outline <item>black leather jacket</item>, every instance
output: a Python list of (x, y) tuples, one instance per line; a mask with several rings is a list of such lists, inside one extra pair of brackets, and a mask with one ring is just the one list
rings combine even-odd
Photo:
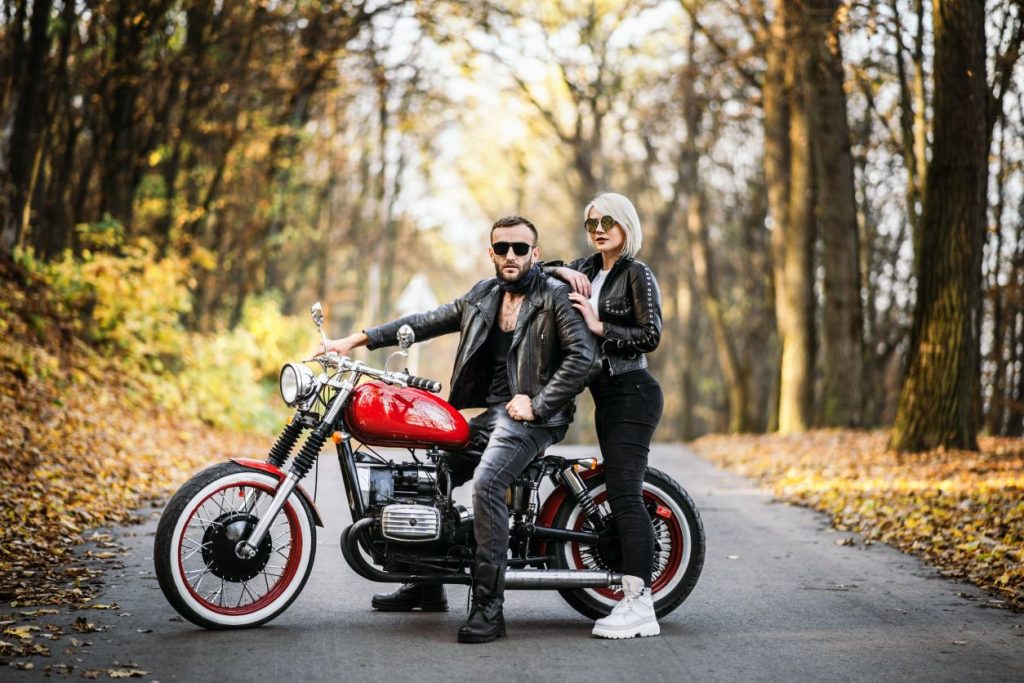
[[(633, 370), (646, 368), (648, 364), (645, 354), (656, 349), (660, 342), (662, 323), (660, 291), (656, 280), (648, 265), (629, 257), (620, 257), (606, 276), (599, 296), (598, 317), (604, 324), (604, 336), (601, 346), (609, 374), (616, 375)], [(565, 264), (559, 261), (544, 262), (544, 271), (551, 274), (556, 266), (564, 266), (584, 274), (592, 281), (603, 266), (602, 254), (598, 253)]]
[[(570, 305), (567, 285), (553, 278), (542, 276), (537, 278), (522, 304), (514, 333), (508, 361), (509, 385), (512, 393), (530, 396), (536, 424), (547, 427), (570, 423), (575, 410), (574, 397), (583, 390), (588, 373), (597, 362), (598, 354), (595, 341), (578, 311)], [(485, 343), (498, 311), (503, 295), (495, 277), (478, 282), (466, 295), (426, 313), (414, 314), (365, 331), (370, 340), (369, 349), (395, 345), (397, 330), (404, 324), (410, 324), (418, 339), (427, 339), (447, 333), (461, 332), (448, 401), (458, 409), (484, 406), (493, 372)]]

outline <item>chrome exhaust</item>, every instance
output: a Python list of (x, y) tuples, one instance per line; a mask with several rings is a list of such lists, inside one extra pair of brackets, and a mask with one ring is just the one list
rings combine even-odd
[[(372, 581), (398, 583), (455, 584), (468, 585), (472, 583), (472, 576), (463, 570), (450, 572), (415, 573), (387, 572), (373, 566), (365, 559), (358, 546), (360, 535), (365, 532), (375, 520), (365, 518), (344, 529), (341, 538), (341, 547), (343, 555), (350, 566), (361, 576)], [(582, 588), (608, 588), (622, 584), (622, 574), (599, 570), (535, 569), (506, 569), (505, 588), (515, 590), (571, 589)]]
[(544, 569), (540, 570), (520, 569), (507, 569), (505, 577), (505, 588), (526, 590), (541, 589), (606, 588), (621, 584), (623, 574), (606, 571), (587, 570)]

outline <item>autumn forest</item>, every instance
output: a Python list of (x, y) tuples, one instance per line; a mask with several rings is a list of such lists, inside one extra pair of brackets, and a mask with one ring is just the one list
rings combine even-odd
[[(541, 226), (543, 254), (555, 257), (585, 253), (580, 210), (598, 190), (615, 190), (635, 199), (645, 226), (644, 259), (659, 278), (666, 323), (663, 345), (651, 359), (668, 397), (659, 437), (678, 441), (713, 432), (800, 432), (815, 427), (892, 427), (890, 445), (909, 452), (943, 445), (974, 450), (979, 434), (1021, 436), (1024, 422), (1024, 8), (1019, 0), (753, 0), (629, 0), (550, 2), (421, 0), (241, 2), (8, 0), (0, 20), (0, 252), (70, 287), (67, 272), (150, 273), (139, 291), (173, 291), (151, 305), (182, 333), (218, 336), (245, 325), (255, 305), (304, 318), (311, 300), (324, 301), (335, 334), (393, 316), (408, 282), (421, 273), (438, 300), (447, 300), (487, 273), (485, 231), (499, 215), (524, 213)], [(96, 295), (77, 298), (74, 313), (95, 338), (117, 336)], [(175, 367), (175, 350), (153, 334), (139, 352), (157, 372)], [(451, 356), (439, 353), (430, 369), (445, 380)], [(269, 358), (267, 376), (285, 359)]]

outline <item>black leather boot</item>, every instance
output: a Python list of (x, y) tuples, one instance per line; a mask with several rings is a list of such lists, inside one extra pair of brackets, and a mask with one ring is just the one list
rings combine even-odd
[(440, 584), (404, 584), (396, 590), (390, 593), (375, 594), (370, 602), (373, 608), (382, 611), (410, 611), (418, 608), (425, 612), (443, 612), (448, 610), (448, 606), (444, 586)]
[(505, 624), (502, 610), (504, 586), (504, 567), (500, 565), (486, 564), (478, 564), (475, 569), (472, 606), (468, 619), (458, 632), (458, 643), (484, 643), (493, 641), (506, 635)]

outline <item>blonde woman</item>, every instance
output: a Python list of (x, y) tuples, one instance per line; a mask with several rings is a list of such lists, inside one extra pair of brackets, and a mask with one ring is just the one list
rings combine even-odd
[(627, 638), (659, 635), (651, 592), (655, 540), (651, 519), (642, 499), (642, 485), (652, 437), (662, 414), (663, 394), (659, 384), (647, 369), (646, 354), (658, 347), (662, 326), (659, 289), (652, 271), (635, 257), (643, 243), (640, 220), (634, 205), (623, 194), (603, 193), (594, 198), (584, 209), (584, 226), (596, 253), (566, 265), (548, 264), (547, 271), (571, 285), (570, 301), (582, 314), (589, 330), (595, 335), (602, 352), (601, 372), (589, 384), (596, 407), (596, 429), (603, 460), (608, 499), (621, 539), (624, 596), (608, 616), (596, 621), (593, 635), (608, 638)]

